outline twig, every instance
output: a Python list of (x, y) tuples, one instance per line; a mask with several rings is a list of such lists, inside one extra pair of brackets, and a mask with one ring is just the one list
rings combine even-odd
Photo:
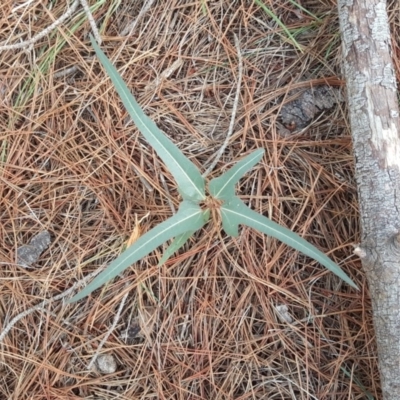
[(238, 59), (238, 73), (237, 88), (234, 101), (231, 119), (227, 135), (223, 144), (219, 150), (213, 162), (207, 169), (203, 175), (205, 177), (212, 171), (218, 162), (225, 150), (228, 144), (233, 132), (236, 116), (239, 99), (243, 72), (243, 65), (239, 41), (236, 35), (234, 35), (235, 45), (237, 51)]
[[(0, 46), (0, 51), (12, 50), (31, 47), (35, 43), (39, 40), (44, 37), (58, 26), (72, 15), (76, 10), (79, 4), (81, 4), (89, 21), (95, 38), (99, 45), (101, 44), (102, 40), (97, 28), (95, 21), (86, 0), (75, 0), (67, 11), (49, 26), (30, 39), (22, 42), (10, 45), (6, 45)], [(16, 11), (17, 7), (16, 8), (12, 11)], [(29, 4), (29, 2), (25, 4), (24, 5)]]
[(98, 44), (101, 45), (102, 41), (101, 37), (98, 31), (97, 26), (92, 14), (89, 6), (88, 5), (86, 0), (80, 0), (80, 2), (85, 12), (91, 26), (93, 33), (94, 36)]
[(127, 292), (122, 299), (116, 314), (113, 322), (110, 328), (107, 332), (103, 339), (101, 341), (95, 353), (88, 366), (88, 370), (92, 369), (95, 363), (97, 358), (99, 355), (102, 348), (106, 342), (113, 331), (114, 331), (119, 319), (121, 314), (127, 298), (129, 294), (129, 292)]
[(129, 24), (124, 28), (120, 35), (125, 36), (132, 33), (140, 19), (141, 19), (146, 12), (147, 12), (154, 2), (154, 0), (148, 0), (144, 5), (139, 13), (139, 15)]
[(29, 0), (27, 1), (26, 2), (19, 5), (15, 7), (11, 10), (11, 13), (15, 13), (17, 11), (21, 8), (23, 8), (28, 6), (34, 1), (36, 0)]
[(61, 70), (54, 73), (53, 78), (56, 79), (69, 75), (73, 74), (79, 70), (79, 67), (75, 65), (74, 66), (67, 68)]
[(74, 284), (68, 289), (60, 294), (53, 297), (49, 299), (43, 300), (43, 301), (27, 310), (26, 310), (19, 314), (11, 320), (3, 330), (0, 335), (0, 344), (5, 337), (12, 328), (18, 321), (36, 311), (44, 308), (50, 302), (59, 300), (67, 296), (72, 292), (78, 287), (84, 284), (89, 280), (98, 274), (102, 269), (100, 268), (88, 275), (84, 278)]
[(10, 45), (6, 45), (0, 46), (0, 51), (12, 50), (24, 48), (29, 47), (45, 36), (59, 25), (67, 19), (74, 13), (78, 6), (81, 0), (75, 0), (71, 6), (66, 12), (49, 26), (39, 33), (28, 40), (23, 42)]

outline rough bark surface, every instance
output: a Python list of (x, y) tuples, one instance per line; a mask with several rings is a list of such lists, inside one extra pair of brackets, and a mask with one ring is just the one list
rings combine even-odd
[(285, 128), (289, 130), (289, 134), (298, 132), (309, 125), (312, 119), (323, 111), (331, 109), (334, 105), (344, 100), (341, 90), (327, 85), (321, 85), (319, 86), (310, 88), (306, 90), (296, 99), (282, 106), (280, 114), (280, 118)]
[(355, 252), (361, 257), (363, 266), (369, 285), (372, 300), (383, 398), (387, 400), (400, 399), (400, 154), (400, 126), (395, 74), (392, 64), (390, 48), (390, 34), (386, 10), (386, 2), (377, 0), (339, 0), (339, 15), (341, 28), (345, 75), (355, 158), (360, 207), (362, 231), (362, 241)]

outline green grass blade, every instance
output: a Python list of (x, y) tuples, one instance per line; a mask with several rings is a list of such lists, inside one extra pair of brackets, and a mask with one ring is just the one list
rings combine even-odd
[(122, 79), (117, 70), (111, 63), (91, 36), (91, 41), (98, 57), (110, 78), (124, 105), (138, 128), (163, 161), (175, 179), (182, 195), (185, 200), (200, 201), (205, 198), (205, 189), (204, 179), (194, 164), (187, 158), (183, 154), (175, 144), (165, 136), (157, 126), (144, 112), (139, 105)]
[(232, 225), (236, 225), (243, 224), (276, 238), (295, 249), (312, 258), (323, 265), (354, 288), (358, 289), (354, 282), (331, 260), (322, 252), (295, 233), (288, 229), (283, 227), (278, 224), (248, 208), (236, 195), (232, 200), (228, 202), (221, 207), (221, 211), (223, 227), (227, 226), (230, 230)]
[(115, 277), (135, 262), (144, 257), (166, 241), (176, 236), (189, 231), (194, 231), (200, 229), (205, 223), (203, 210), (197, 205), (188, 201), (182, 202), (178, 212), (172, 217), (158, 225), (142, 236), (131, 246), (127, 249), (119, 256), (87, 286), (70, 300), (69, 303), (74, 302), (85, 297), (93, 291), (101, 286)]
[(253, 166), (259, 162), (262, 157), (264, 153), (264, 149), (258, 149), (248, 155), (238, 162), (230, 169), (226, 172), (220, 176), (211, 180), (209, 184), (209, 189), (212, 196), (216, 198), (225, 200), (230, 199), (234, 196), (235, 192), (235, 185)]
[(207, 10), (206, 1), (208, 0), (201, 0), (201, 9), (204, 17), (205, 16), (207, 15)]
[(341, 366), (340, 368), (343, 373), (349, 378), (353, 380), (356, 385), (363, 391), (366, 396), (366, 399), (369, 400), (375, 400), (374, 396), (369, 392), (358, 378), (353, 374), (347, 371), (347, 369)]
[(184, 245), (194, 233), (196, 231), (188, 231), (174, 238), (174, 239), (170, 245), (165, 251), (163, 255), (158, 264), (158, 266), (160, 266), (166, 262), (171, 256), (181, 248), (184, 246)]
[(256, 4), (262, 8), (266, 14), (272, 18), (283, 30), (291, 41), (294, 46), (297, 47), (299, 51), (303, 53), (303, 50), (302, 46), (298, 43), (289, 30), (285, 25), (262, 1), (263, 0), (254, 0)]
[[(32, 67), (28, 72), (27, 78), (22, 82), (20, 87), (15, 91), (18, 93), (13, 102), (13, 108), (22, 113), (24, 112), (23, 108), (32, 97), (39, 87), (47, 85), (49, 79), (48, 75), (49, 71), (54, 65), (58, 55), (68, 41), (68, 37), (73, 37), (75, 32), (80, 29), (87, 21), (87, 17), (83, 8), (81, 12), (76, 12), (67, 25), (64, 26), (62, 35), (59, 29), (49, 32), (48, 40), (41, 42), (40, 46), (35, 46), (35, 62)], [(92, 14), (96, 14), (99, 9), (108, 0), (101, 0), (93, 3), (89, 8)], [(43, 15), (37, 15), (38, 18), (43, 18)], [(44, 14), (45, 19), (49, 14)], [(13, 118), (17, 117), (13, 114)]]

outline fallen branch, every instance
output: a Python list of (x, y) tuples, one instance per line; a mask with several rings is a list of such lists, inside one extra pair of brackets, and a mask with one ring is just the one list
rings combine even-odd
[(342, 38), (344, 71), (347, 85), (347, 90), (353, 145), (356, 163), (356, 175), (359, 195), (362, 236), (361, 244), (354, 250), (361, 259), (368, 282), (373, 308), (373, 316), (376, 335), (383, 399), (388, 400), (400, 399), (400, 195), (400, 123), (395, 74), (392, 62), (390, 45), (391, 41), (385, 0), (339, 0), (339, 14)]

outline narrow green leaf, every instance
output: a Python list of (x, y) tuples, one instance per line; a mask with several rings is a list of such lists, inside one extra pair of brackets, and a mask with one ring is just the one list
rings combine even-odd
[[(173, 241), (164, 253), (158, 264), (158, 266), (159, 266), (166, 262), (171, 256), (171, 255), (179, 250), (195, 232), (195, 230), (191, 230), (175, 237)], [(210, 209), (205, 209), (207, 210), (203, 210), (203, 225), (205, 225), (208, 221), (210, 217)]]
[(363, 391), (367, 398), (367, 400), (375, 400), (374, 396), (370, 393), (362, 383), (360, 379), (354, 374), (350, 373), (346, 368), (341, 366), (340, 368), (343, 373), (349, 378)]
[(103, 65), (122, 101), (127, 110), (138, 128), (163, 161), (175, 179), (182, 195), (185, 200), (200, 201), (205, 198), (205, 186), (204, 179), (194, 164), (187, 158), (183, 154), (175, 144), (163, 134), (163, 133), (157, 126), (144, 112), (139, 105), (122, 79), (117, 70), (108, 59), (91, 36), (91, 41), (93, 46), (100, 61)]
[(205, 223), (204, 216), (204, 212), (198, 205), (188, 201), (183, 201), (177, 213), (173, 216), (155, 227), (142, 236), (131, 246), (127, 249), (119, 256), (87, 286), (79, 293), (69, 300), (70, 303), (83, 298), (101, 286), (115, 277), (131, 265), (151, 252), (166, 241), (172, 238), (188, 231), (194, 231), (200, 229)]
[(158, 264), (158, 266), (160, 266), (166, 262), (171, 256), (181, 248), (182, 248), (189, 238), (193, 235), (195, 231), (188, 231), (174, 238), (172, 242), (165, 251), (163, 255)]
[(301, 53), (305, 53), (302, 47), (296, 40), (293, 36), (290, 31), (282, 21), (264, 4), (263, 4), (262, 0), (254, 0), (256, 4), (262, 8), (266, 14), (270, 16), (283, 30), (291, 41), (294, 46), (298, 48)]
[(229, 235), (233, 237), (237, 237), (239, 234), (238, 226), (239, 226), (234, 219), (230, 218), (229, 217), (229, 213), (227, 217), (222, 211), (221, 207), (221, 212), (223, 228), (227, 235)]
[(232, 230), (232, 225), (236, 225), (243, 224), (258, 230), (277, 239), (319, 262), (354, 288), (358, 289), (354, 282), (340, 268), (340, 267), (331, 260), (322, 252), (295, 233), (288, 229), (283, 227), (278, 224), (248, 208), (238, 197), (234, 196), (230, 201), (224, 204), (221, 208), (222, 221), (224, 229)]
[(231, 168), (226, 172), (220, 176), (211, 180), (209, 184), (209, 188), (210, 194), (214, 197), (218, 199), (227, 200), (232, 198), (235, 194), (235, 190), (234, 186), (253, 166), (259, 162), (262, 157), (264, 153), (264, 149), (258, 149), (248, 155), (238, 162)]

